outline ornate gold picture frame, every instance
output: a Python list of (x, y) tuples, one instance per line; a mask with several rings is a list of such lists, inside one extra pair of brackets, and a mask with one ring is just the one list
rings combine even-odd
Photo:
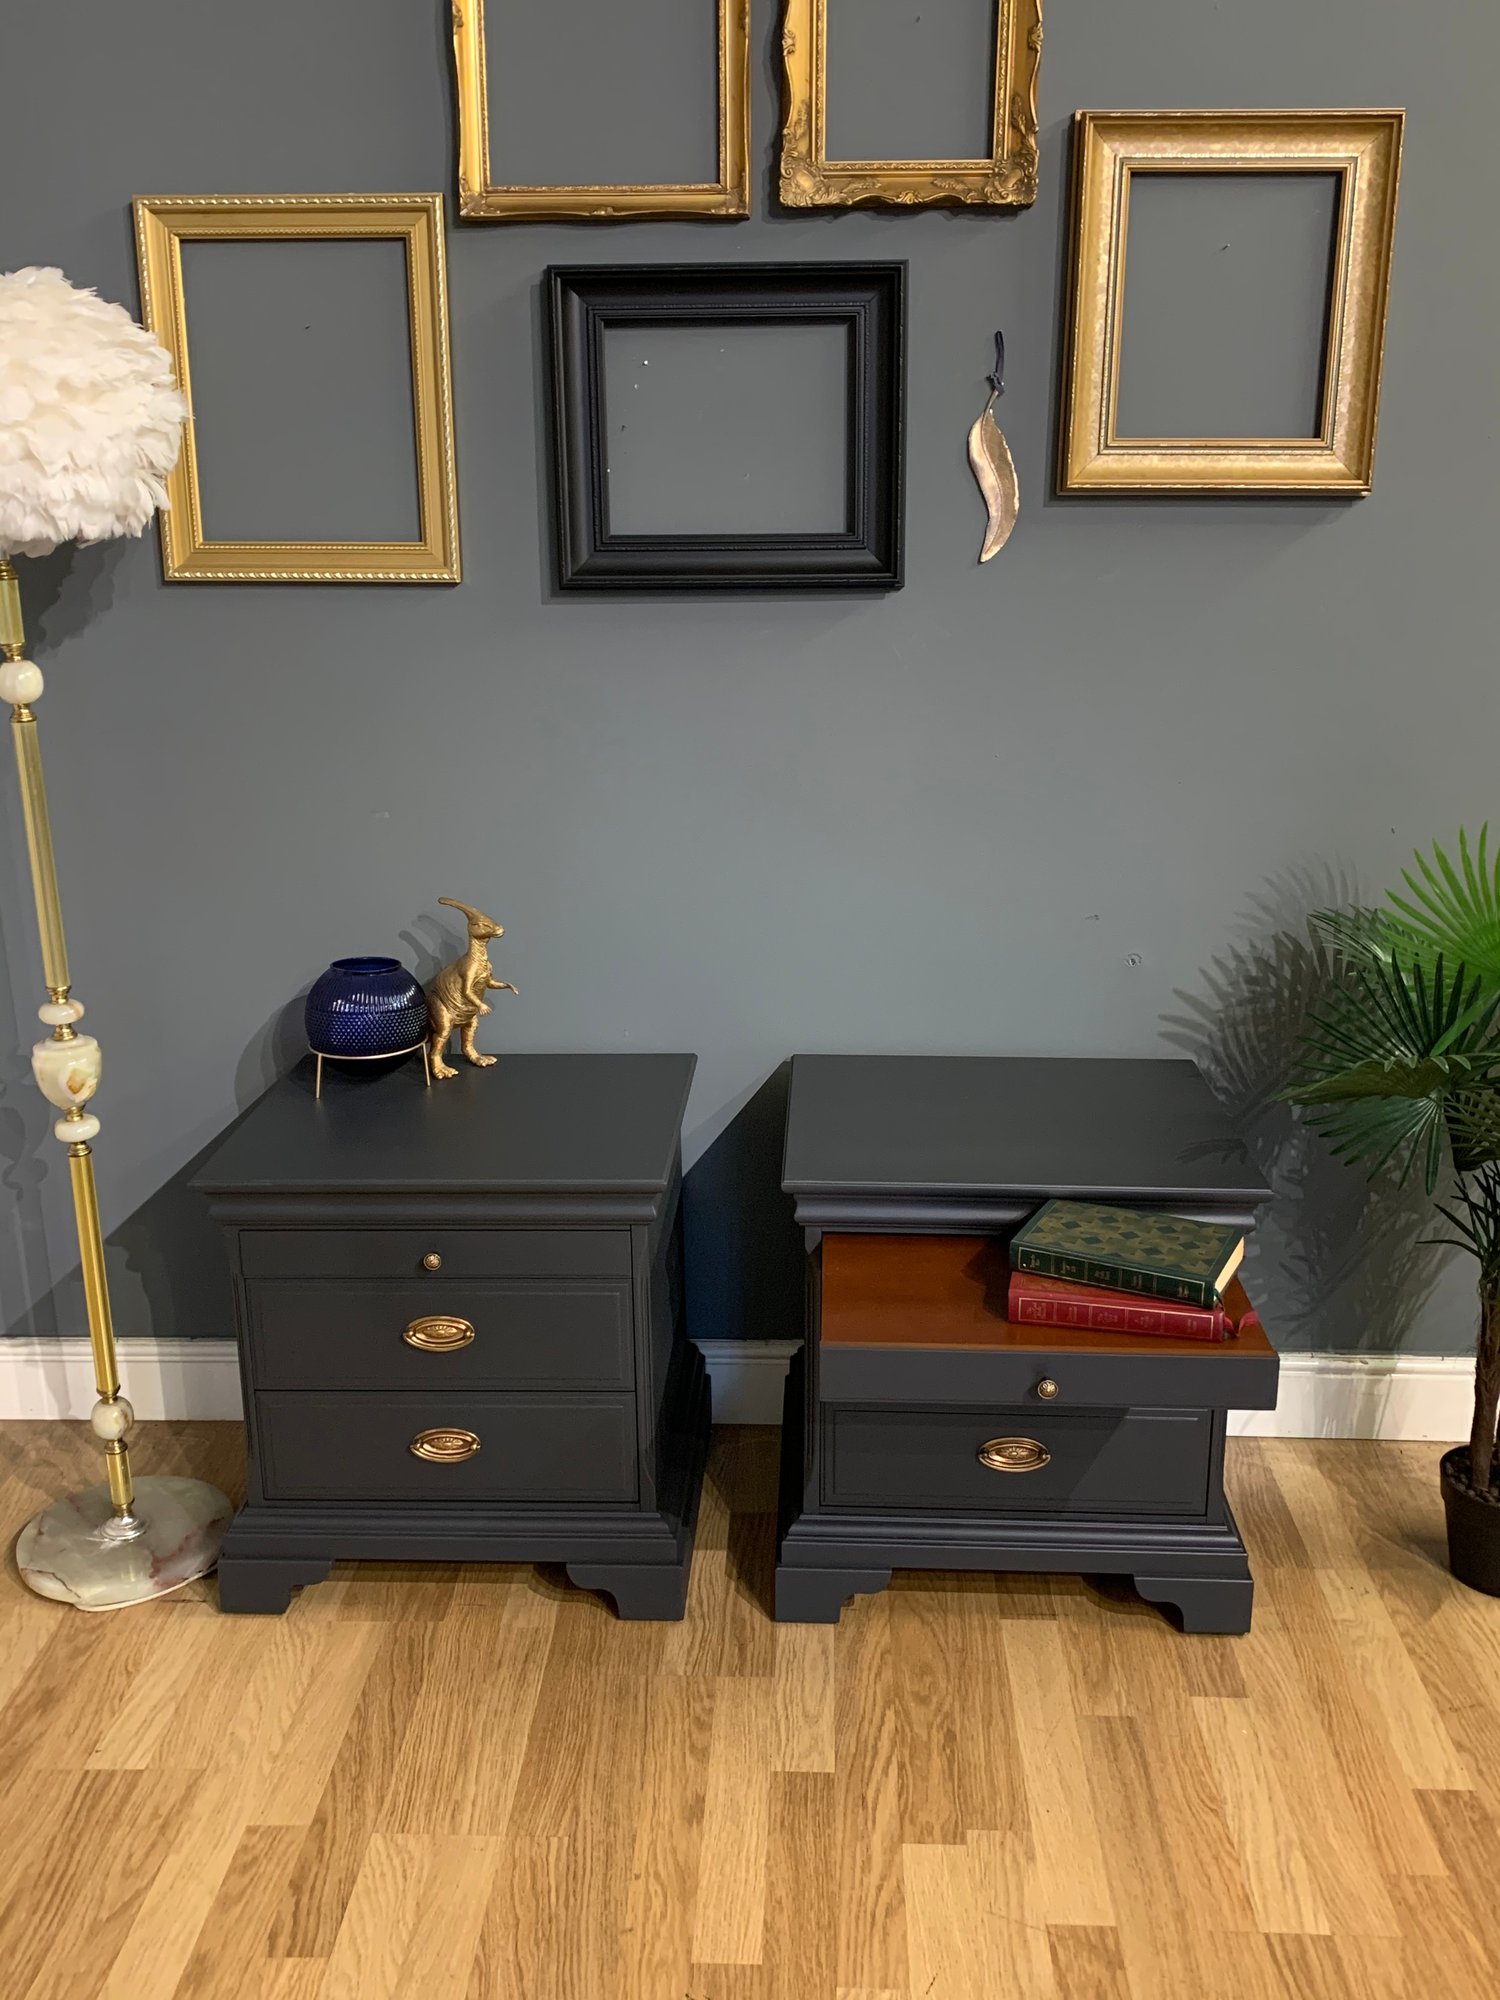
[(600, 184), (533, 186), (497, 183), (492, 180), (483, 0), (452, 0), (457, 115), (459, 212), (466, 220), (673, 219), (739, 219), (750, 214), (750, 45), (749, 0), (718, 0), (718, 178), (715, 182), (642, 185)]
[(167, 581), (458, 582), (461, 578), (442, 200), (436, 195), (140, 197), (133, 203), (144, 322), (168, 350), (192, 412), (192, 382), (181, 250), (184, 241), (397, 239), (405, 248), (420, 536), (414, 541), (347, 541), (211, 540), (204, 533), (194, 421), (190, 413), (179, 463), (167, 481), (169, 508), (159, 516), (164, 577)]
[(828, 51), (828, 0), (786, 0), (782, 37), (785, 103), (780, 172), (780, 201), (786, 208), (848, 207), (866, 204), (1026, 206), (1036, 199), (1038, 164), (1036, 94), (1042, 37), (1041, 0), (996, 0), (995, 57), (992, 151), (988, 159), (900, 160), (829, 160), (826, 155)]
[[(1400, 110), (1331, 110), (1327, 111), (1077, 112), (1075, 119), (1072, 285), (1060, 415), (1058, 492), (1366, 494), (1371, 487), (1404, 116)], [(1318, 433), (1307, 437), (1121, 437), (1116, 424), (1131, 186), (1136, 174), (1258, 174), (1331, 174), (1338, 178)]]

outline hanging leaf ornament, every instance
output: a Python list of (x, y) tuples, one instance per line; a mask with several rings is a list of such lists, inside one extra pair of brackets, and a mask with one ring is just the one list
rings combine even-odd
[(981, 414), (971, 428), (968, 438), (969, 462), (988, 509), (988, 525), (979, 556), (981, 565), (991, 559), (1005, 544), (1015, 525), (1019, 510), (1019, 487), (1010, 449), (994, 415), (995, 404), (1004, 390), (1004, 334), (996, 332), (996, 367), (988, 378), (992, 390)]

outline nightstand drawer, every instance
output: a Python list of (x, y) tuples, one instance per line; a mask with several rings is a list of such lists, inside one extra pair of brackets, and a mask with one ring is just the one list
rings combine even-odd
[(265, 1394), (255, 1398), (256, 1446), (265, 1500), (578, 1501), (633, 1501), (638, 1495), (634, 1398), (626, 1396), (560, 1397), (541, 1395), (337, 1395)]
[(404, 1280), (257, 1280), (244, 1286), (252, 1379), (257, 1390), (358, 1389), (419, 1390), (547, 1389), (582, 1390), (629, 1389), (634, 1379), (631, 1297), (629, 1283), (605, 1280), (500, 1281), (456, 1280), (440, 1285)]
[(1257, 1346), (1245, 1340), (1208, 1344), (1117, 1335), (1081, 1335), (1070, 1343), (1064, 1334), (1049, 1343), (1046, 1328), (1026, 1329), (1032, 1344), (959, 1347), (871, 1345), (824, 1341), (819, 1350), (819, 1394), (824, 1404), (879, 1403), (905, 1409), (915, 1405), (1021, 1405), (1035, 1414), (1072, 1409), (1275, 1408), (1280, 1364), (1261, 1336)]
[(435, 1287), (455, 1279), (527, 1277), (629, 1277), (631, 1269), (631, 1241), (627, 1230), (397, 1229), (244, 1229), (239, 1234), (239, 1269), (244, 1278), (414, 1278)]
[(881, 1409), (824, 1407), (822, 1496), (826, 1504), (898, 1512), (917, 1508), (1047, 1512), (1065, 1515), (1203, 1515), (1207, 1504), (1213, 1435), (1211, 1412), (1161, 1409), (1095, 1410), (1065, 1415), (1039, 1415), (1035, 1407), (895, 1412)]

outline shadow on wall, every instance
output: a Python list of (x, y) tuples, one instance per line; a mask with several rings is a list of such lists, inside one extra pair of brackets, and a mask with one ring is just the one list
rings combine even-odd
[(787, 1062), (766, 1079), (684, 1177), (684, 1213), (689, 1333), (697, 1340), (800, 1339), (803, 1329), (804, 1250), (791, 1199), (781, 1189), (783, 1144), (791, 1069)]
[(84, 547), (66, 543), (45, 557), (30, 558), (18, 565), (30, 651), (45, 668), (45, 655), (80, 635), (113, 603), (116, 571), (126, 554), (125, 542), (119, 539)]
[[(54, 1114), (33, 1083), (29, 1050), (44, 1031), (35, 1018), (24, 1020), (13, 996), (26, 988), (28, 971), (40, 990), (40, 965), (24, 962), (19, 972), (10, 961), (15, 947), (0, 926), (0, 1198), (6, 1203), (5, 1254), (0, 1260), (0, 1320), (10, 1332), (47, 1336), (59, 1332), (54, 1305), (40, 1298), (50, 1281), (42, 1190), (48, 1171), (47, 1149), (55, 1148), (49, 1130)], [(26, 869), (20, 842), (21, 815), (18, 800), (6, 817), (14, 824), (17, 880)], [(26, 1306), (31, 1298), (39, 1298), (36, 1308)], [(37, 960), (34, 941), (30, 960)]]
[[(221, 1143), (238, 1118), (208, 1141), (106, 1237), (106, 1261), (115, 1331), (123, 1338), (148, 1334), (159, 1338), (228, 1337), (234, 1328), (227, 1266), (202, 1197), (190, 1185), (211, 1151)], [(81, 1336), (88, 1327), (77, 1259), (54, 1282), (43, 1238), (39, 1195), (32, 1195), (35, 1217), (23, 1226), (36, 1232), (36, 1252), (27, 1269), (35, 1302), (27, 1307), (5, 1301), (4, 1334), (23, 1337)], [(235, 1099), (241, 1115), (306, 1052), (302, 1020), (305, 991), (277, 1011), (249, 1043), (236, 1068)], [(16, 1094), (18, 1103), (39, 1106), (37, 1132), (24, 1127), (23, 1170), (39, 1182), (47, 1173), (45, 1103), (37, 1095), (24, 1062), (25, 1090)], [(10, 1153), (8, 1119), (22, 1114), (9, 1111), (9, 1063), (4, 1101), (0, 1103), (0, 1147)], [(10, 1185), (11, 1168), (0, 1169), (0, 1183)]]
[(1213, 960), (1202, 976), (1201, 992), (1174, 994), (1184, 1011), (1162, 1016), (1163, 1038), (1192, 1057), (1227, 1110), (1274, 1196), (1247, 1249), (1247, 1266), (1265, 1292), (1268, 1324), (1282, 1345), (1386, 1353), (1403, 1346), (1440, 1277), (1448, 1252), (1419, 1240), (1432, 1229), (1433, 1215), (1420, 1187), (1373, 1183), (1334, 1158), (1325, 1141), (1276, 1097), (1290, 1082), (1293, 1053), (1310, 1009), (1332, 991), (1336, 975), (1332, 960), (1306, 924), (1311, 911), (1359, 902), (1356, 884), (1329, 871), (1295, 870), (1270, 880), (1245, 913), (1248, 938)]

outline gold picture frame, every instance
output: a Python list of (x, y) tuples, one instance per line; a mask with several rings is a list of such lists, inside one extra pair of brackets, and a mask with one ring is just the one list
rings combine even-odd
[(827, 0), (786, 0), (782, 35), (785, 111), (780, 160), (780, 202), (787, 208), (835, 207), (886, 204), (908, 207), (936, 205), (1027, 206), (1036, 199), (1038, 180), (1036, 92), (1042, 41), (1041, 0), (996, 0), (996, 42), (991, 156), (982, 160), (829, 160), (826, 155), (827, 70), (828, 66)]
[(496, 183), (492, 180), (483, 0), (451, 0), (457, 114), (459, 214), (471, 221), (682, 219), (741, 219), (750, 214), (750, 41), (749, 0), (718, 0), (718, 179), (705, 183), (530, 185)]
[[(170, 582), (460, 582), (461, 574), (442, 196), (405, 195), (142, 196), (133, 203), (144, 322), (169, 351), (190, 411), (179, 462), (167, 481), (169, 506), (159, 517), (164, 578)], [(405, 247), (420, 535), (416, 541), (343, 541), (213, 540), (205, 536), (201, 508), (181, 246), (187, 240), (361, 240), (373, 238), (398, 239)]]
[[(1074, 227), (1057, 476), (1058, 493), (1228, 493), (1360, 496), (1371, 488), (1404, 120), (1402, 110), (1077, 112), (1074, 129)], [(1135, 174), (1278, 174), (1334, 174), (1339, 177), (1318, 434), (1304, 438), (1121, 438), (1116, 429), (1130, 191)]]

